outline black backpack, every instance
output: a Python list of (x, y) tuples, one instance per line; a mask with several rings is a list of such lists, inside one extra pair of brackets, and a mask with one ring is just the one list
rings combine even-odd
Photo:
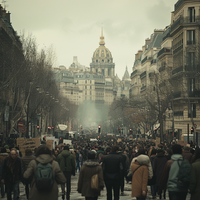
[[(189, 187), (191, 175), (191, 164), (186, 160), (177, 160), (177, 161), (179, 168), (178, 177), (177, 186), (180, 191), (187, 191)], [(180, 163), (181, 161), (181, 165)]]
[(51, 163), (41, 164), (43, 163), (37, 163), (36, 172), (36, 179), (35, 177), (36, 183), (36, 187), (38, 191), (43, 192), (50, 192), (52, 190), (54, 182), (53, 176), (53, 172), (52, 165)]

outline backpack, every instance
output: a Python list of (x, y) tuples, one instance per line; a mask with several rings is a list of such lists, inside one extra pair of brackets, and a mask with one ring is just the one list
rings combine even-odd
[(53, 172), (52, 165), (51, 163), (41, 164), (42, 163), (37, 163), (36, 172), (36, 187), (38, 191), (43, 192), (50, 192), (52, 190), (54, 182), (53, 176)]
[(187, 191), (188, 187), (189, 188), (191, 173), (191, 167), (190, 163), (186, 160), (183, 160), (180, 165), (179, 161), (181, 160), (177, 160), (177, 161), (179, 168), (178, 177), (177, 186), (180, 191)]
[(103, 153), (99, 153), (98, 156), (99, 162), (100, 162), (103, 156)]

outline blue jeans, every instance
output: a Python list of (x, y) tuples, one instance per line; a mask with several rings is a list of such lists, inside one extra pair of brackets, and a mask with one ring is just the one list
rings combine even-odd
[(7, 188), (7, 200), (12, 200), (11, 193), (12, 195), (12, 190), (13, 192), (14, 196), (13, 194), (13, 200), (18, 200), (19, 192), (19, 182), (14, 183), (6, 182)]

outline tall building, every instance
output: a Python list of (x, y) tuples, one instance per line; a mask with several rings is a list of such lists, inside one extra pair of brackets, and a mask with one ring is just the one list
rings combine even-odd
[[(185, 135), (196, 127), (200, 126), (200, 45), (200, 0), (179, 0), (175, 5), (172, 13), (171, 24), (163, 30), (154, 32), (150, 39), (147, 39), (145, 44), (142, 48), (135, 56), (135, 60), (132, 73), (131, 74), (131, 80), (130, 97), (137, 97), (148, 94), (147, 87), (153, 94), (156, 88), (155, 77), (158, 77), (160, 91), (165, 95), (169, 94), (168, 103), (167, 98), (161, 97), (160, 101), (162, 101), (169, 104), (162, 108), (167, 108), (161, 117), (163, 118), (164, 122), (163, 128), (164, 134), (170, 138), (176, 137), (177, 139), (181, 139), (183, 135)], [(190, 140), (195, 140), (194, 135), (190, 134)], [(170, 90), (170, 92), (165, 91), (164, 88)]]

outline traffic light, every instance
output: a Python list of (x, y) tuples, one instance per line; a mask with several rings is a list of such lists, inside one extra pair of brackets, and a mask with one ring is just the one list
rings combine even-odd
[(130, 134), (132, 134), (132, 129), (130, 129)]
[(121, 131), (121, 128), (119, 126), (118, 130), (120, 134)]
[(60, 137), (59, 140), (59, 144), (63, 143), (63, 137)]
[(81, 134), (83, 134), (83, 129), (81, 125)]
[(191, 126), (191, 134), (193, 134), (194, 130), (193, 126), (192, 128)]
[(99, 124), (98, 129), (98, 134), (100, 134), (101, 130), (101, 126)]

